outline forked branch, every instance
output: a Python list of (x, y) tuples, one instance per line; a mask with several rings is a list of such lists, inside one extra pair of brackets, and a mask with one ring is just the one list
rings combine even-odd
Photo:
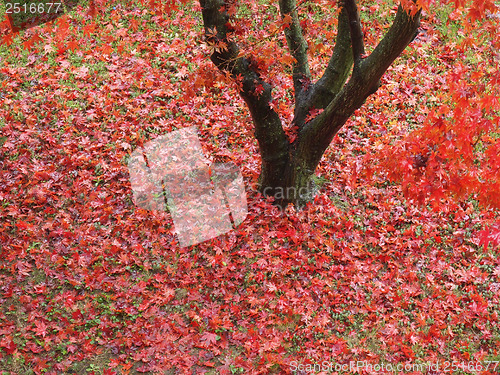
[(348, 82), (328, 105), (323, 112), (304, 126), (299, 136), (300, 140), (298, 153), (303, 147), (313, 149), (313, 153), (308, 153), (308, 165), (316, 166), (337, 132), (345, 123), (350, 116), (363, 104), (367, 97), (376, 91), (382, 76), (393, 62), (404, 50), (416, 35), (420, 22), (420, 10), (413, 17), (399, 5), (393, 24), (374, 50), (368, 57), (359, 59), (359, 66), (354, 71)]
[(332, 55), (322, 76), (312, 87), (309, 93), (307, 101), (302, 110), (296, 118), (298, 125), (303, 124), (305, 118), (311, 109), (324, 109), (334, 98), (344, 85), (350, 73), (353, 62), (351, 47), (350, 31), (347, 13), (345, 7), (341, 7), (338, 19), (338, 28), (337, 35)]

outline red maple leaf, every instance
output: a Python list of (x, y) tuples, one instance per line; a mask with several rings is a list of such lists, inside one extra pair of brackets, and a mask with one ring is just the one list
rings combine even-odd
[(219, 336), (213, 333), (207, 332), (205, 332), (201, 338), (200, 341), (203, 342), (204, 345), (208, 347), (209, 346), (216, 343), (216, 342), (219, 338)]

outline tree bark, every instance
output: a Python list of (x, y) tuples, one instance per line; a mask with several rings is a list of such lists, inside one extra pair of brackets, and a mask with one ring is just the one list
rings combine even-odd
[[(376, 92), (380, 84), (380, 78), (416, 35), (420, 19), (420, 11), (411, 17), (400, 5), (390, 29), (369, 56), (365, 56), (362, 28), (355, 0), (344, 0), (340, 6), (337, 38), (332, 55), (323, 75), (316, 83), (304, 85), (304, 81), (311, 80), (307, 58), (307, 45), (302, 34), (295, 0), (280, 0), (279, 4), (282, 17), (289, 16), (291, 23), (285, 34), (290, 52), (296, 61), (293, 65), (293, 76), (295, 95), (294, 123), (299, 128), (297, 137), (292, 144), (284, 132), (278, 115), (270, 106), (272, 88), (253, 67), (249, 58), (240, 56), (238, 47), (229, 33), (230, 18), (225, 9), (225, 0), (200, 0), (207, 41), (213, 48), (211, 60), (222, 71), (229, 72), (233, 78), (243, 78), (243, 85), (240, 94), (250, 110), (262, 159), (261, 173), (259, 179), (261, 191), (266, 195), (274, 196), (276, 204), (284, 206), (290, 202), (300, 206), (312, 198), (316, 189), (313, 179), (314, 173), (324, 153), (335, 135), (357, 108), (362, 106), (367, 97)], [(307, 114), (313, 109), (325, 109), (322, 113), (306, 123)]]

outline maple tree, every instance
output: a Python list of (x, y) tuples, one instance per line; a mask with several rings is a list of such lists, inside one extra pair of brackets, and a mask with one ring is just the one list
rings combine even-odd
[[(336, 40), (327, 66), (318, 80), (313, 82), (308, 61), (308, 43), (304, 38), (296, 0), (280, 0), (279, 7), (291, 59), (294, 97), (294, 113), (292, 123), (293, 132), (291, 136), (285, 133), (280, 116), (272, 105), (272, 87), (263, 77), (265, 68), (250, 51), (240, 51), (237, 42), (239, 22), (233, 20), (237, 3), (221, 0), (201, 0), (206, 39), (212, 49), (211, 60), (223, 72), (229, 73), (239, 86), (239, 92), (249, 108), (255, 128), (255, 136), (258, 140), (262, 161), (261, 172), (259, 180), (261, 191), (277, 198), (277, 203), (284, 204), (289, 202), (302, 203), (310, 199), (314, 190), (313, 176), (322, 157), (335, 135), (367, 98), (378, 90), (382, 76), (393, 62), (417, 35), (420, 22), (421, 8), (428, 3), (406, 1), (400, 4), (391, 26), (370, 54), (365, 53), (363, 30), (358, 11), (358, 6), (354, 0), (339, 1), (339, 7)], [(492, 11), (496, 8), (493, 2), (485, 1), (474, 8), (474, 17), (484, 16), (486, 11)], [(491, 180), (495, 181), (493, 189), (499, 192), (498, 171), (494, 171)], [(425, 151), (419, 158), (416, 164), (421, 167), (428, 162)], [(497, 102), (491, 95), (483, 107), (498, 106)], [(491, 127), (491, 122), (483, 129), (487, 134)], [(499, 159), (495, 158), (490, 161), (494, 166)], [(471, 182), (467, 182), (459, 186), (468, 186)]]
[[(499, 158), (498, 9), (489, 1), (437, 3), (420, 1), (421, 32), (380, 79), (382, 83), (337, 133), (316, 169), (324, 185), (314, 202), (298, 211), (291, 205), (283, 212), (252, 189), (248, 193), (248, 217), (235, 231), (189, 247), (180, 247), (168, 212), (145, 210), (133, 204), (127, 161), (132, 152), (164, 134), (196, 124), (205, 154), (215, 159), (236, 161), (248, 186), (253, 186), (262, 172), (259, 147), (250, 113), (238, 96), (243, 82), (226, 70), (221, 75), (209, 59), (213, 52), (226, 53), (224, 43), (204, 45), (201, 35), (217, 37), (217, 28), (202, 29), (203, 9), (198, 2), (94, 0), (53, 21), (14, 34), (6, 21), (0, 25), (0, 375), (37, 374), (293, 374), (295, 369), (316, 371), (325, 362), (333, 373), (352, 363), (395, 365), (439, 364), (439, 370), (413, 368), (414, 375), (458, 369), (464, 373), (498, 374), (500, 364), (500, 225), (498, 208)], [(228, 4), (228, 41), (235, 41), (256, 75), (273, 87), (271, 105), (292, 145), (296, 138), (293, 69), (295, 58), (289, 52), (286, 37), (294, 17), (281, 17), (278, 4), (266, 1)], [(338, 32), (339, 8), (330, 1), (297, 2), (299, 22), (307, 42), (312, 87), (330, 61)], [(371, 52), (388, 31), (399, 4), (362, 0), (358, 4), (366, 51)], [(325, 112), (317, 108), (304, 115), (306, 124)], [(368, 367), (357, 368), (359, 374), (372, 374)], [(411, 11), (411, 2), (402, 5)]]
[[(282, 194), (282, 203), (298, 202), (311, 198), (311, 179), (325, 151), (338, 131), (369, 96), (377, 91), (382, 75), (416, 35), (420, 18), (420, 10), (413, 11), (411, 15), (401, 5), (389, 31), (371, 54), (365, 56), (363, 33), (356, 2), (352, 0), (340, 1), (337, 38), (328, 66), (319, 80), (313, 84), (308, 62), (307, 43), (304, 38), (295, 0), (280, 0), (279, 5), (281, 15), (285, 21), (285, 35), (292, 58), (295, 107), (293, 124), (296, 128), (296, 136), (292, 143), (285, 133), (279, 116), (271, 106), (273, 88), (260, 76), (258, 63), (252, 65), (252, 56), (241, 56), (233, 34), (233, 27), (230, 23), (230, 5), (221, 0), (201, 0), (204, 23), (208, 42), (214, 50), (210, 58), (220, 70), (229, 72), (241, 85), (240, 93), (248, 106), (255, 126), (255, 135), (259, 143), (262, 161), (260, 180), (261, 190), (272, 195)], [(312, 110), (325, 110), (312, 119), (307, 117)]]

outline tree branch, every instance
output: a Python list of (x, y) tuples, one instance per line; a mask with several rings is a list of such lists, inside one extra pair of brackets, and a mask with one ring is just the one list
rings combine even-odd
[(306, 147), (314, 151), (308, 155), (307, 164), (316, 166), (323, 154), (331, 142), (334, 136), (352, 114), (363, 104), (367, 97), (376, 91), (382, 76), (388, 68), (414, 38), (420, 24), (420, 11), (411, 17), (400, 5), (394, 21), (391, 27), (372, 53), (366, 58), (360, 60), (359, 68), (354, 71), (348, 82), (334, 98), (321, 114), (305, 125), (299, 133), (298, 141), (299, 145), (297, 152), (303, 152)]
[(357, 6), (355, 0), (344, 0), (345, 4), (344, 6), (349, 20), (350, 36), (351, 36), (352, 48), (354, 63), (354, 69), (357, 69), (360, 61), (365, 52), (364, 48), (363, 35)]
[(351, 50), (350, 31), (347, 13), (344, 7), (342, 7), (338, 18), (338, 30), (335, 45), (330, 59), (326, 69), (322, 76), (311, 88), (306, 102), (301, 108), (299, 112), (296, 112), (295, 120), (299, 127), (304, 124), (305, 119), (310, 110), (314, 108), (319, 109), (324, 109), (333, 99), (341, 89), (347, 80), (353, 64), (353, 59)]
[(288, 16), (292, 19), (289, 27), (285, 29), (285, 35), (290, 52), (296, 61), (293, 65), (293, 77), (295, 96), (296, 106), (300, 105), (300, 100), (304, 85), (304, 79), (310, 80), (311, 78), (307, 56), (307, 51), (308, 47), (303, 35), (301, 26), (299, 21), (297, 9), (296, 0), (279, 0), (280, 11), (283, 18)]
[(362, 60), (360, 68), (361, 73), (366, 81), (376, 83), (382, 76), (393, 62), (404, 50), (417, 34), (420, 23), (420, 17), (421, 13), (420, 9), (414, 16), (410, 16), (399, 4), (397, 14), (391, 27), (372, 53), (366, 58)]
[(239, 56), (239, 48), (229, 34), (229, 16), (224, 8), (226, 4), (224, 0), (200, 0), (205, 31), (207, 42), (214, 47), (211, 57), (212, 62), (223, 72), (227, 71), (235, 79), (242, 79), (242, 87), (240, 94), (248, 106), (255, 128), (255, 135), (257, 139), (262, 159), (262, 175), (268, 176), (269, 181), (263, 182), (269, 186), (280, 181), (282, 172), (288, 161), (289, 140), (284, 131), (279, 116), (270, 106), (272, 100), (271, 91), (272, 87), (260, 77), (259, 73), (253, 68), (250, 60), (244, 57)]

